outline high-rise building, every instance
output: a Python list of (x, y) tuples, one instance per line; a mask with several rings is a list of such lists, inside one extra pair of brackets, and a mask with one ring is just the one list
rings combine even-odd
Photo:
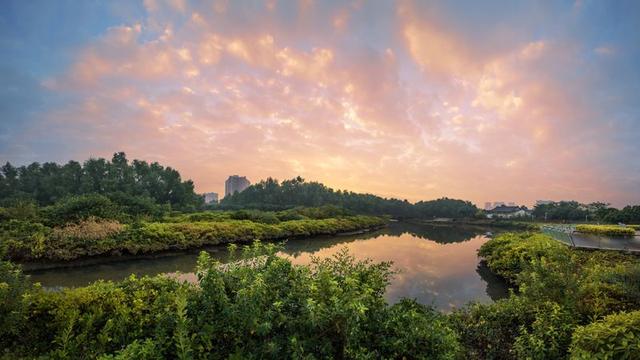
[(250, 186), (250, 182), (247, 178), (243, 176), (241, 177), (237, 175), (232, 175), (226, 180), (225, 185), (225, 197), (235, 193), (236, 192), (240, 192), (244, 190)]
[(210, 204), (217, 204), (219, 199), (218, 197), (218, 193), (212, 192), (208, 192), (210, 193), (204, 193), (204, 200), (205, 204), (209, 205)]

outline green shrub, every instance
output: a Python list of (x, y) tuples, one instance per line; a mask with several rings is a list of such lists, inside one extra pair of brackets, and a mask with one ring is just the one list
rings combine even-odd
[(413, 300), (404, 299), (389, 308), (386, 312), (382, 327), (379, 331), (373, 331), (375, 337), (370, 340), (374, 344), (376, 357), (391, 359), (407, 359), (414, 358), (437, 359), (454, 359), (462, 350), (456, 333), (453, 329), (447, 317), (434, 309), (418, 303)]
[(169, 354), (173, 353), (172, 337), (175, 326), (175, 294), (182, 285), (175, 281), (165, 277), (145, 278), (137, 278), (133, 276), (123, 282), (117, 283), (99, 281), (87, 287), (64, 290), (60, 292), (35, 292), (28, 297), (25, 302), (27, 316), (25, 320), (28, 325), (21, 335), (19, 344), (15, 350), (29, 356), (35, 356), (45, 354), (58, 358), (84, 358), (117, 352), (136, 340), (154, 338), (155, 346)]
[(614, 225), (591, 225), (581, 224), (576, 226), (576, 231), (579, 232), (593, 234), (609, 236), (635, 236), (635, 229), (629, 227), (625, 227)]
[(242, 220), (232, 220), (189, 222), (138, 222), (124, 227), (114, 220), (103, 220), (90, 217), (65, 226), (51, 229), (42, 225), (13, 220), (0, 224), (0, 236), (6, 239), (8, 257), (15, 260), (33, 260), (37, 259), (58, 260), (66, 260), (111, 253), (128, 253), (133, 254), (157, 252), (166, 250), (194, 248), (203, 246), (239, 242), (250, 242), (256, 239), (267, 240), (283, 240), (288, 238), (321, 235), (329, 235), (385, 225), (385, 220), (377, 217), (363, 216), (314, 220), (295, 220), (271, 224)]
[(640, 263), (623, 263), (625, 261), (617, 258), (612, 262), (594, 262), (584, 267), (584, 274), (578, 296), (581, 309), (583, 313), (592, 316), (601, 316), (615, 312), (632, 310), (640, 308)]
[(57, 358), (74, 359), (95, 358), (108, 359), (215, 358), (270, 359), (283, 358), (348, 358), (352, 359), (381, 358), (455, 359), (460, 349), (457, 336), (446, 316), (428, 307), (406, 300), (390, 307), (383, 297), (392, 273), (389, 263), (373, 263), (369, 261), (357, 261), (344, 250), (331, 258), (313, 261), (309, 266), (293, 265), (288, 259), (277, 256), (278, 246), (256, 244), (243, 248), (240, 257), (232, 248), (233, 262), (223, 265), (214, 261), (203, 251), (198, 261), (197, 273), (199, 285), (182, 284), (168, 277), (138, 278), (132, 277), (120, 283), (98, 281), (88, 287), (51, 292), (36, 289), (17, 299), (23, 306), (21, 327), (13, 323), (9, 327), (18, 333), (4, 355), (8, 358)]
[(127, 220), (127, 216), (118, 205), (112, 202), (108, 197), (97, 194), (85, 194), (87, 195), (72, 196), (60, 201), (49, 207), (43, 208), (43, 212), (49, 225), (63, 225), (72, 222), (78, 222), (93, 217), (105, 219)]
[(6, 253), (4, 257), (15, 260), (26, 260), (44, 257), (49, 247), (47, 241), (51, 233), (51, 229), (39, 223), (35, 223), (27, 221), (13, 220), (6, 222), (0, 222), (0, 241)]
[(194, 340), (193, 347), (201, 354), (215, 352), (223, 357), (231, 355), (238, 358), (400, 358), (453, 359), (459, 348), (456, 335), (449, 326), (446, 317), (412, 301), (404, 301), (390, 308), (386, 304), (383, 295), (391, 274), (388, 263), (373, 264), (367, 261), (357, 261), (344, 251), (331, 258), (313, 261), (310, 266), (294, 266), (288, 260), (275, 256), (276, 248), (270, 245), (264, 250), (255, 245), (245, 251), (242, 259), (222, 267), (203, 254), (199, 260), (198, 271), (201, 291), (190, 305), (189, 312), (192, 316)]
[(573, 336), (571, 347), (571, 359), (637, 359), (640, 353), (640, 311), (626, 313), (624, 312), (618, 314), (610, 315), (599, 321), (594, 322), (588, 325), (577, 328)]
[(24, 296), (32, 287), (30, 283), (23, 274), (18, 266), (6, 261), (0, 261), (0, 349), (6, 349), (14, 344), (16, 340), (26, 325), (23, 320), (25, 315)]
[(518, 274), (523, 270), (524, 266), (534, 260), (539, 260), (545, 257), (557, 256), (564, 258), (569, 257), (570, 250), (564, 245), (545, 235), (540, 234), (520, 233), (505, 233), (483, 244), (479, 250), (479, 256), (483, 257), (492, 271), (510, 281), (515, 282)]
[(135, 340), (124, 348), (113, 355), (103, 355), (97, 358), (100, 360), (134, 360), (132, 359), (141, 360), (160, 360), (165, 359), (163, 354), (153, 339), (146, 339), (143, 341)]
[(471, 304), (454, 312), (450, 316), (455, 328), (459, 334), (466, 358), (475, 359), (554, 359), (564, 357), (571, 340), (571, 334), (575, 324), (572, 313), (559, 304), (548, 301), (537, 302), (530, 299), (512, 295), (509, 299), (500, 300), (492, 304)]

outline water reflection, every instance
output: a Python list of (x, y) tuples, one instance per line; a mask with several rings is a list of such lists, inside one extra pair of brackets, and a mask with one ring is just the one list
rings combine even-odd
[[(312, 257), (323, 257), (332, 256), (345, 246), (358, 259), (370, 258), (375, 261), (392, 261), (397, 272), (387, 290), (386, 297), (389, 302), (395, 302), (403, 297), (416, 298), (420, 303), (430, 304), (445, 311), (472, 301), (487, 302), (506, 296), (508, 292), (506, 285), (478, 261), (477, 250), (487, 239), (481, 230), (456, 227), (429, 226), (396, 223), (380, 231), (366, 234), (293, 240), (286, 243), (281, 255), (288, 257), (296, 264), (308, 264)], [(193, 280), (193, 274), (199, 250), (160, 255), (114, 262), (28, 272), (34, 281), (42, 283), (46, 287), (65, 287), (82, 286), (99, 279), (120, 280), (133, 273), (139, 276), (179, 272), (184, 273), (183, 278)], [(212, 247), (205, 249), (222, 262), (227, 261), (228, 253), (224, 247)]]

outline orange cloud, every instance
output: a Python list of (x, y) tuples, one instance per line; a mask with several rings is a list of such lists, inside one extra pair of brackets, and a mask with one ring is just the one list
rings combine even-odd
[[(233, 26), (234, 3), (221, 2), (200, 7), (182, 2), (145, 1), (149, 18), (139, 24), (110, 28), (102, 37), (82, 47), (67, 72), (47, 81), (48, 87), (73, 97), (74, 101), (47, 113), (47, 124), (31, 131), (38, 135), (91, 139), (82, 146), (94, 155), (108, 156), (114, 150), (125, 150), (130, 156), (166, 162), (197, 182), (198, 191), (220, 191), (226, 175), (240, 172), (255, 181), (272, 175), (281, 179), (300, 175), (337, 187), (417, 200), (445, 196), (464, 198), (481, 203), (488, 200), (509, 200), (531, 202), (538, 198), (585, 198), (597, 189), (601, 194), (607, 185), (598, 181), (598, 170), (580, 156), (595, 152), (604, 142), (579, 127), (591, 118), (590, 107), (549, 69), (566, 69), (578, 65), (572, 44), (530, 38), (494, 52), (481, 53), (442, 19), (423, 16), (409, 3), (401, 3), (393, 19), (389, 42), (379, 46), (357, 45), (347, 30), (358, 22), (367, 4), (352, 5), (346, 10), (321, 12), (319, 3), (303, 2), (295, 19), (285, 25), (276, 21), (280, 3), (271, 3), (260, 18)], [(315, 13), (324, 31), (311, 34), (300, 19), (311, 19)], [(182, 21), (169, 21), (177, 11)], [(610, 130), (589, 125), (603, 134)], [(78, 149), (78, 158), (87, 157)], [(577, 79), (571, 85), (581, 87)]]

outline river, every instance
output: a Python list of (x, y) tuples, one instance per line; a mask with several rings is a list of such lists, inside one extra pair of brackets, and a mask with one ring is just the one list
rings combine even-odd
[[(359, 259), (369, 258), (375, 261), (392, 261), (395, 274), (386, 292), (386, 300), (393, 303), (404, 297), (414, 298), (424, 304), (432, 305), (441, 310), (448, 311), (472, 301), (487, 303), (508, 295), (508, 288), (505, 283), (490, 272), (477, 256), (477, 249), (489, 239), (484, 235), (486, 230), (459, 227), (416, 225), (395, 222), (386, 228), (373, 232), (359, 235), (324, 237), (291, 240), (285, 244), (281, 255), (290, 258), (294, 264), (308, 264), (312, 257), (328, 257), (346, 247), (352, 255)], [(32, 281), (41, 283), (45, 288), (54, 289), (83, 286), (100, 279), (109, 280), (120, 280), (132, 274), (141, 275), (172, 274), (181, 273), (180, 277), (189, 280), (195, 279), (193, 273), (199, 251), (205, 250), (224, 263), (228, 255), (226, 248), (218, 246), (196, 250), (131, 258), (101, 259), (71, 263), (70, 266), (37, 270), (27, 266), (24, 271), (31, 276)]]

